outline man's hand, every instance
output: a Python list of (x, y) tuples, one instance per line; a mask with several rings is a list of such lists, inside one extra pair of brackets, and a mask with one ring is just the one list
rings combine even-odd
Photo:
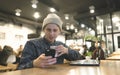
[(50, 67), (48, 66), (55, 64), (57, 62), (56, 58), (52, 58), (52, 56), (45, 56), (45, 54), (41, 54), (40, 56), (33, 61), (33, 66), (36, 67), (44, 67), (42, 68), (46, 67)]
[(58, 45), (60, 46), (56, 46), (55, 51), (56, 49), (57, 57), (58, 57), (64, 54), (68, 54), (68, 48), (67, 48), (62, 45)]

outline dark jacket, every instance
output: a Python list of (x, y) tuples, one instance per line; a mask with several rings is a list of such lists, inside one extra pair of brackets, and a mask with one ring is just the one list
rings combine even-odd
[(45, 49), (46, 51), (50, 46), (54, 45), (52, 46), (62, 45), (68, 48), (69, 50), (68, 49), (68, 54), (65, 54), (57, 58), (57, 63), (55, 64), (60, 64), (64, 62), (64, 59), (71, 60), (75, 60), (80, 59), (81, 56), (80, 55), (78, 51), (73, 50), (69, 48), (64, 44), (61, 42), (55, 41), (55, 42), (51, 44), (44, 38), (39, 38), (41, 39), (37, 39), (28, 41), (27, 42), (23, 50), (23, 51), (20, 62), (18, 66), (18, 69), (31, 68), (33, 67), (33, 60), (35, 59), (43, 53), (45, 53)]
[(5, 45), (3, 49), (0, 54), (0, 65), (2, 65), (7, 66), (7, 62), (6, 62), (9, 56), (13, 54), (13, 48), (9, 46)]
[(105, 59), (104, 51), (103, 51), (101, 47), (99, 47), (95, 49), (92, 55), (92, 59), (96, 59), (97, 58), (101, 60)]

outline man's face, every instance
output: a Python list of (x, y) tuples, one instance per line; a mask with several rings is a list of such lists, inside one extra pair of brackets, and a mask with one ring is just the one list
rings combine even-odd
[(55, 24), (50, 24), (46, 25), (46, 27), (44, 29), (45, 34), (45, 38), (50, 42), (53, 43), (57, 37), (60, 33), (60, 28)]
[(95, 42), (95, 47), (96, 47), (100, 46), (98, 45), (98, 41)]

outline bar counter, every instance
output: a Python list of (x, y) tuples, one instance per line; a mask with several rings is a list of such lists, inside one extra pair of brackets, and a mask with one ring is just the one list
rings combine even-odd
[(21, 70), (12, 71), (8, 72), (0, 73), (0, 75), (119, 75), (120, 71), (120, 61), (106, 60), (101, 60), (100, 66), (72, 66), (68, 64), (64, 64), (54, 65), (48, 68), (33, 68)]

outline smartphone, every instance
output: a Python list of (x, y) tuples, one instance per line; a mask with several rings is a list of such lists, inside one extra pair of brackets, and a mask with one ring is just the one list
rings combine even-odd
[(45, 56), (52, 56), (53, 59), (55, 57), (55, 53), (56, 53), (55, 49), (47, 49), (45, 52)]

